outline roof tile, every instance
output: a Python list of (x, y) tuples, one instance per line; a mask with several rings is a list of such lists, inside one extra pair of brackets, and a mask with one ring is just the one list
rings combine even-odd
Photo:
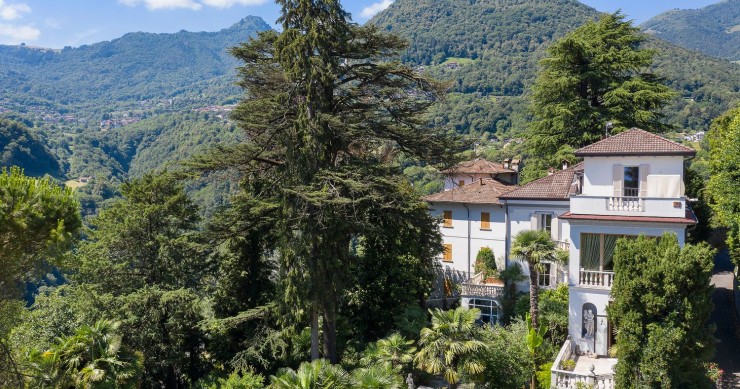
[(502, 196), (501, 199), (512, 200), (521, 199), (544, 200), (568, 200), (571, 195), (576, 194), (577, 189), (574, 184), (574, 178), (577, 172), (583, 172), (583, 162), (566, 169), (557, 171), (552, 174), (529, 183), (515, 190), (509, 192)]
[(509, 192), (514, 189), (518, 188), (518, 186), (504, 183), (494, 179), (483, 179), (464, 186), (430, 195), (425, 197), (425, 201), (432, 202), (457, 203), (480, 204), (500, 204), (499, 197), (504, 194)]
[(692, 156), (696, 154), (695, 150), (646, 131), (634, 127), (633, 129), (623, 132), (587, 146), (575, 151), (575, 156), (579, 157), (596, 156), (617, 156), (640, 155), (663, 155)]

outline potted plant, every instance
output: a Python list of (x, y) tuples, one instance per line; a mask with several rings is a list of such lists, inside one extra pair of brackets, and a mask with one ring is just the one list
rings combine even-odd
[(502, 280), (500, 279), (495, 256), (492, 250), (487, 247), (482, 247), (478, 253), (476, 258), (475, 269), (476, 273), (482, 274), (483, 283), (488, 284), (503, 284)]

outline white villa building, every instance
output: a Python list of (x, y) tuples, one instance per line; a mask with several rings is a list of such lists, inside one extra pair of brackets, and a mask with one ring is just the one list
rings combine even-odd
[[(499, 269), (518, 260), (509, 256), (512, 238), (523, 229), (547, 229), (561, 248), (569, 250), (569, 261), (564, 269), (552, 264), (539, 277), (541, 287), (548, 288), (566, 281), (569, 287), (569, 336), (553, 366), (551, 385), (556, 388), (575, 388), (578, 382), (598, 388), (612, 388), (614, 359), (608, 357), (614, 338), (607, 312), (614, 273), (612, 257), (617, 239), (626, 236), (660, 236), (666, 231), (675, 233), (683, 246), (686, 228), (696, 223), (696, 218), (688, 206), (684, 191), (684, 159), (695, 154), (694, 150), (639, 129), (632, 129), (577, 150), (575, 156), (584, 159), (582, 163), (553, 172), (543, 178), (523, 186), (515, 185), (516, 179), (498, 172), (511, 167), (478, 160), (462, 165), (491, 166), (497, 168), (484, 171), (488, 176), (462, 181), (468, 170), (463, 167), (448, 170), (445, 191), (427, 197), (432, 212), (443, 220), (441, 227), (445, 248), (442, 260), (443, 266), (469, 273), (469, 280), (462, 284), (461, 299), (464, 306), (480, 308), (485, 321), (496, 322), (501, 314), (499, 301), (503, 293), (503, 286), (483, 284), (479, 275), (472, 274), (476, 253), (483, 247), (490, 247), (499, 259)], [(566, 359), (574, 359), (577, 365), (573, 371), (560, 370), (560, 363)], [(526, 282), (519, 289), (527, 290)]]

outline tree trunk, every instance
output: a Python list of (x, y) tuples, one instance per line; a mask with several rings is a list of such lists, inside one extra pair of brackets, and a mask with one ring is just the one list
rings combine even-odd
[(317, 304), (312, 302), (311, 325), (311, 361), (317, 360), (320, 358), (319, 349), (320, 342), (319, 341), (319, 314)]
[(538, 273), (535, 268), (534, 264), (530, 263), (529, 266), (530, 290), (530, 314), (532, 322), (532, 326), (536, 331), (538, 328), (538, 316), (539, 310), (538, 306), (539, 298)]
[(325, 309), (323, 313), (323, 322), (324, 348), (324, 355), (332, 364), (336, 364), (339, 362), (337, 354), (336, 339), (337, 335), (336, 326), (336, 315), (333, 309)]

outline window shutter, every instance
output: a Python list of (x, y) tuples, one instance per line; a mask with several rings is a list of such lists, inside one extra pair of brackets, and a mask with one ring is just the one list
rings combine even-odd
[(453, 226), (452, 221), (452, 211), (445, 210), (443, 213), (444, 214), (444, 218), (443, 227), (451, 227)]
[(613, 195), (615, 197), (619, 197), (623, 196), (624, 169), (623, 165), (613, 165), (613, 186), (614, 190)]
[(551, 223), (551, 235), (553, 240), (559, 241), (560, 239), (560, 230), (559, 225), (560, 221), (557, 217), (553, 217)]
[(444, 262), (451, 262), (453, 261), (452, 256), (452, 244), (444, 244), (444, 248), (443, 259)]
[(538, 230), (539, 228), (539, 215), (535, 213), (532, 213), (531, 216), (531, 230)]
[(481, 215), (481, 229), (490, 229), (490, 213), (488, 212), (482, 212)]
[(639, 168), (639, 177), (640, 181), (639, 188), (639, 197), (647, 197), (648, 189), (647, 178), (650, 173), (650, 165), (646, 164), (641, 164)]

